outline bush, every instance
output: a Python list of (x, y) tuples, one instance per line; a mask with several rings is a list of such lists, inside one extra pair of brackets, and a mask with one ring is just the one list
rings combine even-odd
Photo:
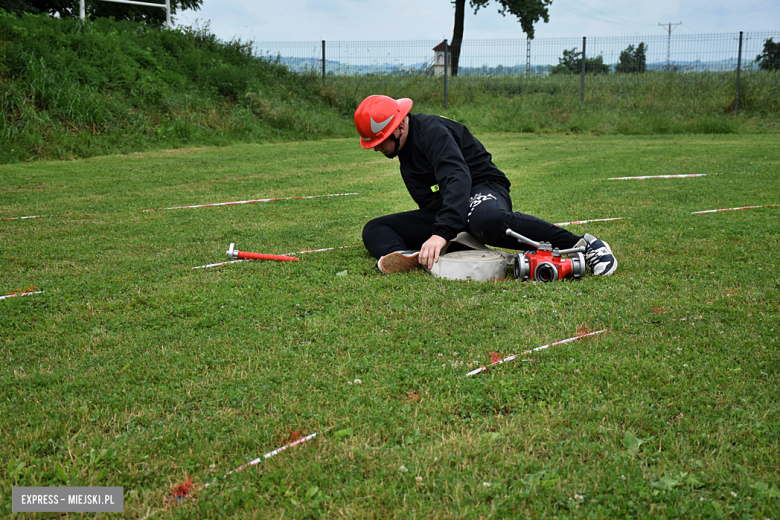
[[(563, 50), (563, 57), (559, 58), (559, 64), (551, 68), (550, 74), (581, 74), (582, 68), (582, 52), (576, 52), (576, 48), (569, 50)], [(585, 59), (585, 73), (605, 74), (609, 73), (610, 69), (609, 65), (603, 63), (603, 56), (599, 56)]]
[(773, 42), (773, 38), (770, 38), (766, 40), (765, 39), (764, 48), (761, 54), (756, 57), (756, 61), (761, 70), (780, 70), (780, 42)]

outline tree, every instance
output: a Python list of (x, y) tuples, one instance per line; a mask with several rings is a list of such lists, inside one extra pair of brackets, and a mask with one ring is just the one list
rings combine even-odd
[(581, 58), (577, 58), (583, 54), (580, 52), (576, 52), (576, 48), (563, 51), (563, 57), (559, 58), (559, 64), (551, 68), (550, 73), (553, 74), (574, 74), (581, 70)]
[[(139, 22), (143, 21), (158, 26), (164, 25), (166, 20), (165, 10), (160, 8), (110, 2), (105, 2), (97, 0), (85, 0), (85, 8), (87, 16), (96, 17), (112, 17), (118, 20), (129, 20)], [(5, 7), (8, 11), (16, 14), (29, 13), (45, 13), (62, 18), (79, 18), (79, 0), (7, 0), (9, 5)], [(170, 5), (172, 14), (176, 13), (178, 9), (189, 9), (198, 10), (204, 0), (171, 0)], [(157, 0), (144, 0), (149, 3), (159, 3), (164, 6), (164, 2)]]
[(776, 42), (773, 42), (773, 38), (765, 40), (763, 52), (755, 58), (760, 70), (780, 70), (780, 41)]
[(624, 73), (636, 72), (641, 73), (645, 72), (646, 68), (646, 56), (647, 48), (642, 41), (635, 49), (633, 45), (629, 45), (626, 49), (621, 52), (618, 63), (615, 67), (615, 72)]
[[(552, 0), (496, 0), (501, 6), (498, 12), (505, 17), (507, 12), (517, 17), (523, 31), (530, 40), (534, 38), (534, 24), (542, 18), (545, 23), (549, 22), (548, 6), (552, 4)], [(460, 53), (464, 30), (465, 4), (466, 0), (451, 0), (455, 8), (455, 17), (453, 35), (450, 48), (451, 58), (451, 76), (457, 76)], [(490, 0), (469, 0), (470, 7), (474, 9), (475, 15), (481, 7), (486, 7)]]
[[(582, 71), (582, 52), (577, 52), (574, 47), (573, 49), (563, 51), (563, 57), (559, 58), (559, 64), (550, 69), (550, 74), (580, 74)], [(600, 55), (593, 58), (586, 58), (585, 62), (586, 72), (598, 74), (605, 74), (609, 73), (610, 69), (609, 65), (603, 63), (603, 56)]]
[(64, 11), (67, 11), (73, 2), (70, 0), (51, 0), (47, 1), (25, 0), (6, 0), (5, 5), (2, 7), (7, 11), (14, 14), (20, 15), (24, 13), (32, 13), (49, 12), (52, 14), (59, 14)]

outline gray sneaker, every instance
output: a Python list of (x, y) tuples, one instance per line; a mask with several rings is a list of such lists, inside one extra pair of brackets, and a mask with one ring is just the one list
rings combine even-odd
[(607, 276), (612, 274), (616, 271), (618, 263), (607, 243), (589, 234), (582, 236), (586, 243), (585, 260), (591, 270), (593, 275), (598, 276)]
[(397, 251), (381, 257), (378, 261), (376, 266), (383, 274), (392, 274), (411, 271), (418, 268), (422, 268), (418, 261), (419, 252), (415, 251)]

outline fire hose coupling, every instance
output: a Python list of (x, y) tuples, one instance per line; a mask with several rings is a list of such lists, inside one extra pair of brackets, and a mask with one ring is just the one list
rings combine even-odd
[(296, 257), (281, 255), (276, 255), (255, 253), (240, 251), (235, 248), (235, 243), (231, 243), (227, 252), (226, 253), (229, 259), (241, 259), (250, 260), (248, 259), (261, 260), (286, 261), (300, 261), (300, 259)]
[(587, 267), (584, 256), (585, 246), (580, 246), (562, 250), (553, 247), (547, 242), (536, 242), (508, 228), (506, 234), (515, 238), (520, 242), (535, 247), (536, 251), (527, 251), (516, 253), (514, 261), (514, 273), (515, 279), (539, 281), (543, 283), (570, 278), (578, 279), (585, 275)]

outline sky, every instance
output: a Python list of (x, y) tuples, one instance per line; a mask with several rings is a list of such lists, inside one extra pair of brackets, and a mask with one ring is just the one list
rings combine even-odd
[[(395, 0), (382, 2), (374, 0), (203, 0), (200, 11), (184, 10), (173, 17), (176, 24), (188, 26), (209, 24), (210, 31), (222, 40), (261, 41), (367, 41), (440, 40), (453, 38), (454, 8), (449, 0)], [(584, 37), (667, 35), (671, 22), (673, 35), (780, 31), (780, 0), (622, 0), (554, 0), (549, 9), (550, 22), (537, 22), (535, 38), (565, 38)], [(492, 2), (476, 14), (466, 5), (464, 39), (526, 39), (515, 17), (499, 15), (497, 2)]]

